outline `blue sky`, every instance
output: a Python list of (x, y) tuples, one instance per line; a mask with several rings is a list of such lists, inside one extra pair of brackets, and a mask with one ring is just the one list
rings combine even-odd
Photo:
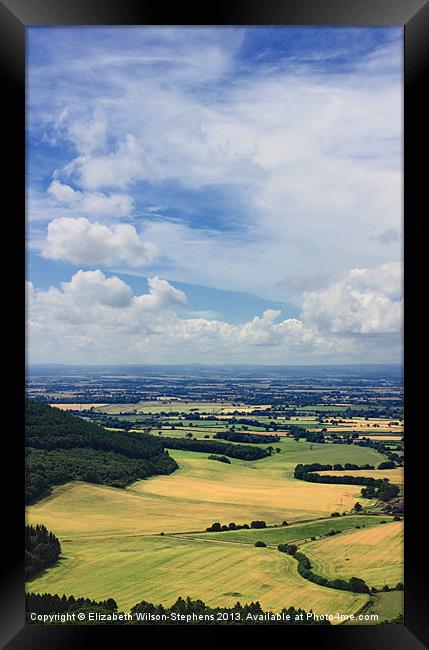
[(286, 363), (396, 361), (401, 358), (402, 148), (402, 29), (293, 27), (243, 28), (76, 28), (34, 27), (27, 29), (27, 207), (30, 359), (36, 362), (235, 362)]

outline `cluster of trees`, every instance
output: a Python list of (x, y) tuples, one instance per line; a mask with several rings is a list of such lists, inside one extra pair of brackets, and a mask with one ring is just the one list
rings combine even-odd
[(234, 530), (247, 529), (251, 528), (256, 529), (266, 528), (267, 526), (265, 521), (260, 520), (256, 520), (251, 522), (250, 526), (247, 524), (236, 524), (232, 522), (227, 525), (223, 525), (219, 522), (214, 522), (211, 527), (206, 528), (206, 531), (211, 532), (218, 532), (230, 530)]
[(212, 439), (204, 440), (200, 440), (184, 438), (169, 438), (163, 438), (164, 446), (171, 449), (177, 449), (222, 455), (243, 460), (256, 460), (270, 455), (269, 451), (263, 448), (254, 446), (246, 445), (224, 443)]
[(379, 499), (385, 502), (398, 496), (400, 492), (399, 486), (390, 484), (386, 478), (375, 485), (370, 485), (367, 487), (361, 489), (361, 493), (362, 497), (370, 499)]
[(318, 432), (309, 432), (304, 428), (293, 425), (288, 427), (289, 431), (293, 436), (296, 441), (300, 440), (302, 438), (309, 442), (324, 444), (325, 443), (325, 439), (324, 435), (322, 431)]
[(312, 571), (312, 565), (308, 557), (297, 550), (297, 546), (293, 544), (285, 545), (280, 544), (278, 548), (279, 551), (284, 552), (294, 557), (298, 562), (298, 571), (302, 577), (319, 585), (341, 590), (345, 590), (360, 593), (368, 593), (371, 591), (365, 581), (357, 577), (351, 577), (350, 579), (346, 580), (338, 578), (334, 579), (329, 579), (323, 576), (316, 574)]
[[(160, 625), (160, 620), (163, 625), (191, 624), (196, 625), (200, 624), (207, 625), (208, 617), (210, 625), (252, 624), (263, 625), (330, 625), (329, 621), (323, 620), (316, 620), (311, 616), (307, 621), (307, 611), (291, 607), (281, 609), (282, 618), (276, 618), (272, 612), (264, 611), (258, 601), (242, 605), (239, 601), (231, 608), (219, 607), (211, 608), (202, 601), (179, 597), (171, 607), (156, 605), (147, 601), (142, 601), (131, 608), (132, 620), (118, 620), (114, 624), (143, 625)], [(111, 598), (104, 601), (96, 601), (88, 599), (45, 594), (28, 593), (26, 597), (26, 614), (28, 623), (41, 622), (31, 620), (30, 614), (42, 615), (87, 612), (95, 612), (107, 614), (118, 614), (116, 602)], [(184, 619), (176, 618), (170, 618), (173, 613), (177, 615), (182, 615)], [(105, 625), (104, 621), (93, 623)], [(61, 624), (60, 620), (53, 623)], [(83, 624), (79, 620), (76, 624)], [(70, 625), (69, 620), (65, 624)], [(187, 620), (187, 616), (192, 618)]]
[(232, 431), (228, 430), (230, 431), (225, 431), (216, 433), (212, 438), (219, 439), (223, 439), (228, 441), (237, 442), (259, 444), (270, 444), (273, 442), (280, 442), (280, 437), (276, 435), (251, 434), (247, 434), (237, 431)]
[(225, 456), (210, 455), (209, 454), (208, 459), (214, 460), (225, 463), (230, 464), (231, 464), (231, 461)]
[(61, 553), (61, 546), (58, 538), (43, 525), (37, 525), (34, 527), (31, 525), (26, 525), (25, 532), (25, 572), (26, 580), (31, 580), (45, 569), (53, 565), (58, 559)]
[(383, 469), (394, 469), (395, 467), (395, 462), (391, 461), (384, 461), (378, 465), (378, 469), (382, 470)]
[(286, 553), (293, 556), (297, 551), (298, 547), (296, 545), (292, 544), (279, 544), (277, 548), (281, 552)]
[(333, 465), (329, 464), (313, 463), (311, 464), (300, 464), (296, 466), (295, 471), (307, 473), (312, 472), (333, 470), (337, 471), (354, 470), (359, 470), (363, 469), (368, 470), (372, 470), (376, 468), (372, 465), (367, 464), (363, 465), (359, 465), (350, 463), (340, 464), (335, 464)]
[(80, 480), (120, 487), (124, 487), (133, 481), (157, 474), (169, 474), (179, 467), (164, 449), (163, 442), (154, 436), (143, 434), (107, 431), (98, 425), (60, 410), (32, 400), (26, 400), (26, 503), (32, 503), (49, 494), (51, 487), (72, 480)]

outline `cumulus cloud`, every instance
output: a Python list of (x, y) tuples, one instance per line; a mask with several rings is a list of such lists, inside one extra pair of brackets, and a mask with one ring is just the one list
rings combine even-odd
[(302, 307), (302, 317), (304, 321), (316, 325), (319, 329), (338, 334), (383, 334), (401, 331), (402, 318), (401, 281), (402, 268), (399, 264), (386, 264), (374, 269), (353, 269), (338, 281), (321, 290), (312, 292), (305, 292)]
[(158, 277), (148, 278), (149, 293), (135, 298), (135, 303), (144, 310), (149, 310), (158, 311), (161, 309), (172, 306), (182, 306), (187, 304), (187, 298), (184, 292), (173, 287), (169, 282)]
[[(301, 317), (282, 319), (280, 309), (269, 309), (241, 324), (235, 324), (216, 318), (201, 317), (183, 309), (187, 303), (187, 296), (166, 280), (156, 276), (148, 279), (149, 292), (134, 296), (130, 287), (117, 277), (107, 277), (100, 271), (79, 271), (69, 281), (47, 290), (39, 290), (29, 286), (30, 305), (29, 312), (31, 349), (36, 356), (48, 354), (50, 359), (74, 353), (83, 361), (108, 359), (113, 362), (218, 361), (288, 363), (300, 359), (324, 361), (328, 358), (342, 361), (359, 360), (362, 354), (373, 354), (373, 360), (384, 361), (386, 356), (399, 355), (402, 306), (400, 299), (400, 274), (395, 266), (385, 265), (377, 269), (354, 269), (322, 290), (305, 293)], [(79, 324), (79, 339), (75, 332)]]
[(61, 217), (49, 222), (47, 236), (41, 251), (44, 258), (67, 261), (77, 264), (98, 265), (102, 264), (110, 266), (120, 264), (136, 268), (150, 264), (156, 256), (157, 248), (152, 242), (143, 240), (136, 231), (135, 227), (128, 224), (121, 224), (110, 227), (96, 222), (92, 223), (84, 217), (76, 218)]
[(129, 215), (133, 208), (133, 201), (131, 197), (125, 194), (113, 193), (108, 195), (98, 192), (82, 192), (74, 189), (69, 185), (61, 183), (58, 179), (54, 179), (48, 188), (47, 192), (49, 196), (53, 201), (55, 205), (72, 209), (75, 213), (77, 212), (82, 215), (105, 216), (112, 216), (119, 217)]

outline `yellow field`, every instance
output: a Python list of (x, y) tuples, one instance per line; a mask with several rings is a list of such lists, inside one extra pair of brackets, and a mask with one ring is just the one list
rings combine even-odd
[(221, 412), (224, 414), (233, 413), (234, 411), (238, 411), (241, 413), (250, 413), (253, 411), (258, 410), (262, 411), (270, 409), (272, 405), (255, 405), (249, 406), (241, 405), (239, 406), (230, 406), (223, 408)]
[(370, 438), (368, 439), (373, 440), (392, 441), (399, 442), (404, 436), (403, 434), (399, 434), (394, 436), (384, 435), (366, 435), (365, 437)]
[[(51, 496), (27, 508), (28, 523), (44, 523), (51, 531), (63, 536), (202, 531), (216, 521), (223, 523), (249, 523), (254, 519), (264, 519), (268, 524), (327, 516), (334, 511), (350, 511), (359, 499), (360, 486), (342, 485), (322, 485), (293, 479), (293, 469), (298, 462), (305, 462), (309, 457), (317, 461), (329, 454), (335, 462), (344, 458), (344, 451), (357, 464), (383, 458), (373, 450), (356, 447), (345, 450), (339, 445), (314, 445), (310, 453), (310, 444), (286, 439), (279, 444), (285, 451), (270, 457), (252, 462), (231, 459), (231, 464), (218, 463), (207, 459), (205, 454), (172, 450), (171, 455), (178, 461), (180, 468), (169, 476), (158, 476), (135, 483), (125, 490), (78, 482), (74, 482), (55, 488)], [(366, 506), (375, 503), (368, 500)]]
[(243, 603), (259, 600), (263, 608), (278, 611), (283, 607), (291, 605), (320, 613), (353, 613), (368, 600), (368, 596), (324, 588), (305, 580), (298, 574), (296, 561), (274, 549), (260, 549), (246, 545), (166, 537), (139, 537), (137, 538), (109, 539), (62, 542), (64, 559), (42, 576), (28, 584), (28, 589), (37, 592), (76, 594), (98, 600), (113, 596), (121, 609), (126, 610), (142, 600), (170, 605), (181, 595), (200, 599), (212, 606), (232, 606), (239, 600)]
[(63, 410), (75, 410), (84, 409), (88, 410), (92, 407), (103, 407), (108, 405), (104, 403), (87, 403), (83, 404), (79, 403), (53, 403), (49, 405), (56, 408)]
[(329, 470), (317, 472), (321, 475), (344, 476), (344, 475), (353, 476), (359, 476), (368, 477), (376, 479), (389, 479), (391, 484), (400, 485), (404, 485), (404, 469), (399, 467), (398, 468), (387, 470), (380, 470), (376, 469), (372, 470), (345, 470), (341, 471)]
[(362, 578), (368, 585), (380, 588), (387, 584), (391, 587), (395, 586), (398, 582), (403, 582), (403, 521), (383, 524), (373, 527), (339, 535), (303, 545), (302, 549), (312, 562), (314, 572), (321, 575), (332, 578), (348, 578), (355, 576)]
[[(384, 418), (370, 418), (366, 419), (362, 417), (346, 418), (339, 416), (336, 418), (329, 418), (329, 420), (334, 419), (337, 421), (341, 420), (343, 421), (335, 426), (325, 422), (325, 426), (329, 432), (336, 432), (359, 431), (363, 436), (365, 429), (373, 430), (376, 427), (380, 432), (389, 432), (399, 434), (397, 435), (403, 434), (404, 429), (404, 425), (402, 421), (396, 425), (389, 425), (390, 422), (395, 422), (398, 420), (391, 420)], [(308, 429), (311, 431), (316, 431), (320, 429)], [(386, 439), (384, 435), (382, 439)]]

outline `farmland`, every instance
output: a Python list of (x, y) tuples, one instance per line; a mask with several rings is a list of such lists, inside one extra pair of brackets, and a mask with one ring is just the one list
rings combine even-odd
[(312, 562), (316, 572), (327, 577), (339, 577), (346, 578), (357, 574), (365, 580), (368, 585), (381, 588), (385, 585), (393, 586), (403, 581), (403, 522), (389, 522), (380, 525), (351, 532), (343, 536), (337, 536), (321, 541), (312, 542), (306, 545), (305, 552)]
[[(356, 486), (337, 485), (323, 490), (315, 484), (295, 480), (292, 476), (294, 465), (309, 458), (323, 462), (330, 452), (322, 445), (310, 447), (309, 443), (286, 440), (283, 453), (253, 462), (231, 459), (231, 464), (215, 463), (200, 453), (173, 450), (169, 453), (179, 463), (179, 469), (170, 476), (159, 476), (135, 483), (125, 490), (76, 482), (54, 489), (53, 495), (28, 508), (28, 522), (43, 521), (47, 527), (63, 535), (78, 533), (84, 536), (98, 534), (130, 534), (195, 531), (204, 530), (214, 521), (247, 523), (254, 519), (264, 518), (268, 523), (327, 516), (341, 505), (344, 510), (351, 509), (358, 499)], [(353, 447), (347, 455), (360, 463), (369, 462), (378, 456), (373, 450)], [(344, 459), (345, 450), (339, 446), (332, 448), (332, 455), (338, 460)]]
[[(373, 594), (371, 597), (369, 606), (363, 611), (363, 615), (369, 616), (373, 615), (377, 615), (379, 621), (388, 621), (397, 617), (403, 612), (403, 604), (404, 598), (403, 591), (390, 591), (388, 592), (382, 592)], [(368, 624), (369, 619), (360, 621), (356, 620), (345, 624), (359, 624), (363, 625)]]
[(77, 541), (63, 542), (65, 559), (39, 579), (30, 584), (30, 589), (42, 592), (53, 592), (61, 585), (61, 593), (72, 594), (77, 593), (90, 598), (102, 599), (114, 594), (120, 608), (126, 609), (142, 599), (167, 605), (172, 604), (180, 593), (201, 599), (211, 605), (231, 606), (239, 600), (243, 603), (258, 599), (264, 608), (276, 610), (292, 602), (296, 606), (322, 613), (338, 608), (345, 613), (351, 613), (366, 603), (366, 595), (344, 592), (340, 593), (309, 583), (298, 574), (295, 561), (273, 549), (262, 549), (219, 543), (207, 543), (197, 540), (157, 536), (91, 540), (82, 544)]
[[(205, 533), (203, 537), (198, 537), (206, 540), (217, 539), (225, 541), (238, 542), (245, 544), (253, 544), (259, 540), (263, 541), (268, 545), (273, 545), (295, 543), (301, 543), (309, 540), (314, 536), (323, 536), (330, 531), (347, 531), (352, 530), (358, 527), (364, 527), (376, 526), (387, 517), (378, 516), (369, 516), (360, 515), (356, 516), (348, 516), (336, 519), (330, 518), (274, 528), (268, 528), (260, 530), (245, 530), (218, 532), (211, 532)], [(194, 533), (193, 537), (197, 537)]]
[[(402, 580), (403, 521), (395, 521), (383, 502), (362, 496), (360, 485), (311, 482), (293, 477), (296, 465), (321, 463), (334, 469), (318, 471), (320, 475), (383, 478), (403, 489), (403, 427), (401, 381), (384, 374), (379, 380), (344, 374), (278, 374), (262, 371), (262, 375), (215, 371), (203, 376), (197, 370), (185, 375), (172, 371), (122, 374), (119, 369), (113, 373), (79, 375), (78, 379), (38, 376), (29, 383), (37, 395), (44, 394), (49, 403), (108, 429), (110, 435), (148, 432), (160, 440), (179, 467), (167, 475), (153, 475), (120, 488), (99, 481), (89, 482), (77, 478), (53, 486), (49, 495), (27, 507), (27, 523), (45, 525), (61, 541), (62, 555), (57, 563), (27, 584), (29, 592), (76, 595), (97, 600), (113, 598), (124, 611), (143, 599), (169, 607), (181, 595), (203, 600), (207, 605), (226, 607), (258, 600), (264, 609), (275, 611), (291, 605), (319, 613), (340, 612), (344, 614), (380, 610), (386, 618), (399, 614), (401, 592), (359, 593), (322, 586), (302, 577), (296, 559), (277, 550), (277, 544), (296, 544), (311, 561), (314, 573), (329, 578), (358, 576), (372, 588), (393, 587)], [(241, 434), (272, 436), (273, 442), (246, 441), (249, 447), (264, 449), (265, 456), (254, 461), (229, 457), (227, 463), (209, 460), (210, 452), (192, 450), (192, 444), (213, 444), (215, 434), (235, 433), (230, 446), (239, 445)], [(377, 467), (391, 457), (395, 459), (392, 469), (340, 469), (344, 465)], [(206, 532), (216, 521), (225, 528), (220, 532)], [(241, 527), (262, 520), (265, 528)], [(267, 547), (255, 548), (255, 542), (263, 542)]]

